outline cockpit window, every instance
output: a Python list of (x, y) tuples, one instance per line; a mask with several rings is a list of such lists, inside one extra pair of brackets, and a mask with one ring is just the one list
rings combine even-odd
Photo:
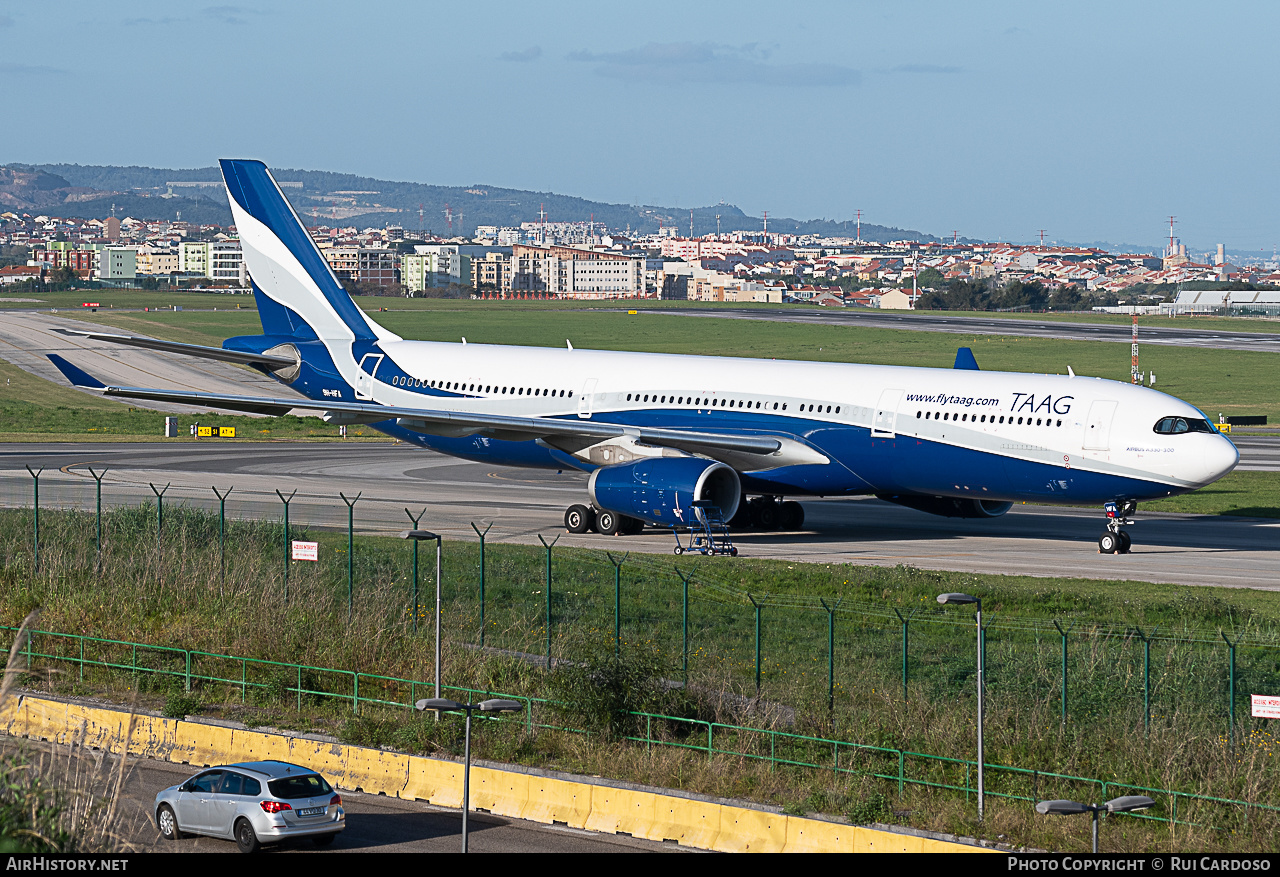
[(1154, 433), (1162, 435), (1176, 435), (1190, 432), (1209, 433), (1215, 433), (1214, 429), (1209, 422), (1203, 419), (1174, 416), (1161, 418), (1154, 427)]

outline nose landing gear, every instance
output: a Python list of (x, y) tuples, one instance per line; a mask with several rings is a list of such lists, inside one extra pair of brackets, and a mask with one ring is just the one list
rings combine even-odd
[(1107, 502), (1104, 507), (1107, 515), (1107, 530), (1098, 539), (1100, 554), (1126, 554), (1130, 552), (1132, 538), (1121, 528), (1135, 523), (1130, 516), (1136, 512), (1136, 502), (1132, 500), (1119, 500), (1111, 502)]

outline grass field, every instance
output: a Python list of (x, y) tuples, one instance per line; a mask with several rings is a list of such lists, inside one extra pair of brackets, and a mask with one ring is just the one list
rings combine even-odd
[[(814, 306), (802, 304), (719, 303), (641, 300), (597, 301), (502, 301), (357, 297), (356, 302), (365, 311), (376, 312), (385, 307), (391, 312), (455, 310), (462, 309), (473, 313), (491, 310), (534, 312), (552, 310), (654, 311), (696, 308), (700, 310), (754, 309), (765, 310), (794, 309), (817, 310)], [(100, 302), (104, 307), (96, 313), (109, 313), (111, 309), (158, 308), (177, 306), (195, 310), (253, 308), (253, 297), (242, 294), (129, 290), (101, 290), (90, 292), (82, 290), (33, 294), (23, 293), (18, 298), (37, 298), (38, 302), (0, 301), (0, 309), (40, 309), (57, 308), (61, 313), (84, 310), (82, 304), (87, 301)], [(1189, 316), (1172, 318), (1142, 315), (1139, 326), (1202, 329), (1238, 332), (1280, 333), (1280, 318)], [(895, 316), (969, 316), (1038, 321), (1129, 325), (1132, 317), (1122, 314), (1088, 313), (1008, 313), (961, 311), (929, 311), (925, 312), (895, 312)]]
[[(1247, 720), (1247, 693), (1280, 685), (1280, 611), (1268, 592), (1191, 593), (1175, 586), (739, 560), (696, 569), (689, 595), (689, 689), (652, 688), (644, 703), (653, 712), (962, 758), (971, 757), (975, 661), (972, 614), (938, 608), (936, 593), (957, 590), (980, 594), (993, 622), (987, 633), (987, 759), (1042, 774), (988, 776), (988, 792), (1071, 797), (1086, 792), (1046, 774), (1058, 773), (1270, 803), (1280, 787), (1271, 731)], [(432, 674), (429, 597), (423, 584), (420, 637), (412, 634), (408, 549), (402, 540), (360, 536), (355, 542), (353, 612), (348, 620), (345, 534), (293, 532), (320, 541), (321, 563), (292, 565), (285, 604), (279, 523), (231, 522), (225, 573), (219, 566), (216, 515), (167, 507), (164, 536), (156, 538), (154, 506), (108, 512), (103, 559), (95, 562), (92, 514), (43, 513), (40, 570), (33, 569), (30, 511), (0, 511), (0, 617), (8, 625), (40, 606), (40, 628), (424, 681)], [(990, 800), (987, 826), (972, 824), (972, 800), (941, 788), (933, 792), (867, 778), (674, 751), (631, 746), (613, 737), (520, 731), (518, 722), (509, 731), (485, 732), (479, 756), (815, 810), (864, 814), (930, 829), (982, 835), (1053, 848), (1070, 847), (1071, 821), (1028, 819), (1029, 803)], [(535, 547), (492, 545), (487, 554), (486, 646), (539, 655), (549, 632), (554, 656), (588, 660), (601, 643), (612, 651), (614, 566), (598, 551), (556, 550), (547, 593), (543, 551)], [(79, 682), (74, 673), (51, 674), (38, 683), (63, 693), (130, 696), (125, 686), (141, 686), (147, 697), (184, 696), (183, 710), (339, 735), (353, 743), (454, 753), (456, 737), (401, 711), (370, 709), (352, 718), (350, 702), (308, 695), (297, 711), (286, 674), (243, 705), (236, 685), (198, 684), (191, 696), (147, 678), (91, 670)], [(566, 690), (536, 664), (478, 648), (478, 545), (447, 541), (444, 560), (445, 683), (528, 697), (553, 697)], [(681, 587), (671, 570), (629, 561), (621, 575), (623, 656), (656, 656), (652, 672), (676, 681), (683, 677)], [(1178, 831), (1131, 825), (1120, 848), (1257, 849), (1271, 843), (1276, 821), (1267, 814), (1200, 810), (1183, 800)], [(1227, 651), (1219, 630), (1237, 642), (1237, 735), (1234, 748), (1226, 734)], [(835, 603), (835, 704), (829, 712), (826, 697), (827, 616), (818, 598)], [(1143, 644), (1135, 629), (1152, 638), (1152, 721), (1144, 734)], [(662, 725), (663, 740), (696, 748), (706, 732), (677, 722)], [(1054, 621), (1068, 634), (1068, 697), (1066, 725), (1061, 722), (1060, 636)], [(755, 618), (748, 592), (762, 605), (761, 690), (754, 691)], [(539, 720), (586, 728), (591, 714), (568, 708)], [(909, 681), (903, 698), (902, 627), (894, 609), (910, 622)], [(784, 740), (787, 751), (821, 764), (823, 754)], [(742, 745), (758, 756), (770, 752), (765, 738)], [(325, 675), (313, 673), (307, 687), (329, 692)], [(963, 772), (938, 770), (934, 780), (963, 781)], [(228, 662), (227, 672), (240, 679), (239, 662)]]

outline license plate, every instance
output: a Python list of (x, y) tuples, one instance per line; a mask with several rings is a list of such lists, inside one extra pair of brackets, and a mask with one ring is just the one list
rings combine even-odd
[(312, 807), (308, 808), (301, 808), (297, 811), (300, 817), (312, 817), (324, 815), (326, 811), (327, 807)]

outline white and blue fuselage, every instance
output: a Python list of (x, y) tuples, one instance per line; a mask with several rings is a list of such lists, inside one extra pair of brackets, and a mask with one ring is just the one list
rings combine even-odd
[[(1235, 466), (1239, 455), (1231, 441), (1213, 431), (1156, 433), (1157, 424), (1171, 416), (1204, 423), (1204, 414), (1179, 399), (1139, 386), (1087, 377), (919, 368), (390, 340), (373, 343), (340, 383), (304, 388), (309, 396), (446, 410), (751, 435), (787, 436), (796, 443), (767, 458), (740, 462), (744, 490), (782, 495), (915, 494), (1000, 501), (1052, 500), (1076, 504), (1098, 504), (1119, 498), (1146, 500), (1195, 490), (1221, 477)], [(580, 452), (575, 456), (541, 441), (501, 441), (478, 435), (431, 435), (383, 422), (376, 427), (404, 439), (451, 455), (501, 464), (592, 469), (609, 461)]]

